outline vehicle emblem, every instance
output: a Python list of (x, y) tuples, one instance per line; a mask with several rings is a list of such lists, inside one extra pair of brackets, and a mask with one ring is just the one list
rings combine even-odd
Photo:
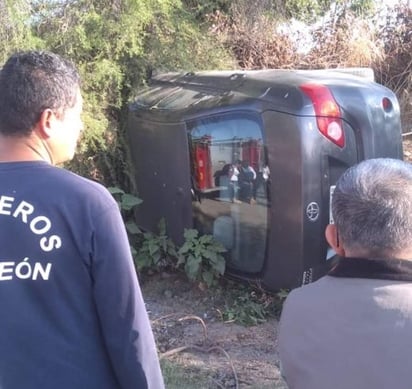
[(313, 202), (309, 203), (306, 209), (306, 214), (309, 220), (313, 222), (315, 222), (319, 217), (319, 213), (320, 209), (318, 204), (316, 202)]

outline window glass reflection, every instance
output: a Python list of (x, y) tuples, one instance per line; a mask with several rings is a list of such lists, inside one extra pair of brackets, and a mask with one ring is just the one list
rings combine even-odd
[(257, 273), (262, 269), (265, 254), (267, 230), (267, 208), (269, 203), (270, 175), (261, 128), (258, 117), (245, 116), (221, 116), (199, 120), (190, 124), (189, 140), (190, 144), (193, 191), (195, 195), (193, 204), (196, 229), (203, 233), (213, 234), (229, 250), (228, 265), (242, 271)]

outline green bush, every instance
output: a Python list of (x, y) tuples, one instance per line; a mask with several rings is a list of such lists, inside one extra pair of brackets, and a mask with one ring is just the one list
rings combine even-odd
[(250, 285), (246, 286), (228, 281), (228, 283), (220, 293), (224, 295), (225, 302), (223, 307), (219, 310), (222, 320), (237, 323), (246, 326), (250, 326), (257, 325), (264, 322), (270, 317), (275, 317), (279, 318), (281, 313), (283, 303), (288, 294), (288, 291), (282, 290), (276, 293), (270, 293), (265, 291), (259, 287)]
[(178, 251), (178, 258), (177, 267), (184, 266), (184, 269), (187, 275), (190, 280), (204, 283), (209, 287), (215, 284), (217, 279), (224, 274), (225, 268), (225, 260), (222, 254), (227, 251), (220, 243), (215, 240), (212, 235), (207, 235), (199, 236), (199, 232), (194, 229), (185, 229), (184, 235), (185, 241)]
[[(79, 174), (99, 181), (108, 186), (118, 186), (129, 190), (134, 190), (130, 172), (126, 137), (123, 124), (128, 105), (135, 91), (147, 83), (148, 79), (153, 72), (160, 71), (194, 70), (208, 68), (218, 68), (231, 67), (231, 57), (219, 41), (212, 39), (208, 33), (186, 9), (180, 0), (123, 0), (114, 2), (106, 0), (37, 0), (29, 10), (18, 14), (25, 22), (15, 26), (26, 26), (29, 19), (33, 31), (44, 47), (71, 59), (79, 68), (82, 78), (82, 89), (84, 101), (84, 118), (85, 130), (75, 158), (68, 166)], [(13, 31), (19, 32), (17, 41), (19, 45), (25, 42), (23, 33), (13, 27)], [(24, 0), (18, 0), (18, 4), (23, 4)]]
[(157, 232), (144, 232), (137, 226), (134, 213), (135, 207), (139, 206), (142, 202), (140, 198), (128, 193), (117, 187), (109, 187), (108, 189), (117, 202), (124, 220), (129, 239), (132, 254), (138, 271), (148, 270), (155, 271), (159, 271), (166, 268), (178, 269), (183, 265), (186, 274), (191, 281), (195, 281), (202, 282), (209, 286), (213, 285), (220, 276), (224, 274), (225, 268), (225, 260), (222, 254), (227, 250), (210, 235), (199, 236), (199, 232), (194, 229), (185, 229), (184, 236), (185, 242), (179, 249), (167, 234), (165, 218), (162, 218), (159, 222)]
[(141, 204), (144, 201), (138, 197), (128, 193), (117, 187), (109, 187), (108, 189), (116, 201), (119, 207), (128, 235), (131, 251), (134, 258), (136, 258), (137, 252), (135, 248), (136, 244), (137, 244), (138, 236), (142, 233), (136, 223), (134, 215), (134, 211), (135, 207)]
[(137, 268), (140, 271), (147, 269), (158, 271), (165, 268), (174, 267), (177, 255), (176, 247), (173, 241), (166, 235), (166, 224), (164, 219), (161, 219), (158, 225), (158, 233), (146, 232), (141, 235), (141, 243), (136, 253), (135, 260)]

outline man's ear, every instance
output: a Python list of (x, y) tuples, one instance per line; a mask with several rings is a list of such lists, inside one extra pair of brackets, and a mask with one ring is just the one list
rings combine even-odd
[(52, 136), (53, 128), (53, 124), (56, 119), (55, 115), (51, 109), (45, 109), (41, 114), (38, 122), (36, 127), (39, 134), (42, 138), (47, 139), (51, 137)]
[(340, 256), (344, 256), (345, 252), (344, 247), (343, 249), (342, 243), (339, 239), (338, 232), (336, 226), (333, 224), (329, 224), (326, 226), (325, 235), (326, 239), (328, 243), (335, 252)]

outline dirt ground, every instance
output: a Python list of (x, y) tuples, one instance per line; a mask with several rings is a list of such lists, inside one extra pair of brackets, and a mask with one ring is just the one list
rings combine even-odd
[(165, 358), (187, 369), (197, 371), (209, 376), (207, 386), (199, 387), (198, 383), (193, 383), (193, 388), (203, 389), (226, 388), (254, 388), (259, 389), (272, 388), (281, 389), (286, 388), (280, 377), (278, 365), (279, 361), (276, 348), (276, 332), (278, 323), (275, 318), (270, 318), (267, 322), (251, 327), (247, 327), (231, 322), (222, 322), (220, 310), (223, 304), (213, 294), (189, 284), (185, 277), (174, 274), (163, 274), (143, 278), (142, 283), (143, 292), (161, 358)]
[[(245, 327), (232, 322), (224, 322), (221, 317), (219, 296), (215, 296), (190, 285), (184, 276), (164, 273), (142, 278), (142, 288), (161, 358), (175, 363), (184, 368), (209, 377), (206, 384), (193, 382), (193, 386), (183, 386), (201, 389), (227, 388), (286, 389), (279, 373), (279, 362), (276, 337), (278, 322), (276, 318), (270, 318), (267, 322), (251, 327)], [(404, 140), (404, 159), (412, 162), (412, 137)]]

